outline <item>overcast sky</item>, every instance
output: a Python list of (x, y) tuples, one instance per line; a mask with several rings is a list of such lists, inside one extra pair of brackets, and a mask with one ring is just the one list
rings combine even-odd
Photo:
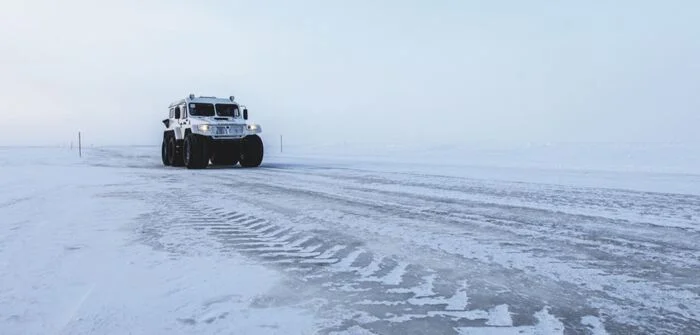
[(589, 141), (640, 142), (700, 142), (700, 1), (363, 1), (268, 1), (4, 0), (0, 5), (0, 95), (3, 105), (1, 145), (69, 143), (74, 133), (81, 129), (91, 144), (159, 144), (168, 104), (189, 94), (235, 96), (248, 106), (253, 120), (262, 124), (267, 140), (282, 134), (292, 143), (368, 142), (391, 143), (406, 140), (425, 143), (534, 142)]

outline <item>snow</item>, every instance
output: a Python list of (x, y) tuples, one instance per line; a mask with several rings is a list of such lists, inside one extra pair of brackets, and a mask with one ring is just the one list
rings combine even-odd
[[(402, 263), (398, 264), (385, 275), (381, 277), (375, 276), (370, 276), (363, 279), (365, 281), (375, 281), (383, 283), (387, 285), (397, 285), (401, 284), (402, 277), (406, 272), (406, 267), (410, 264), (402, 262)], [(372, 268), (374, 269), (374, 265)]]
[(319, 332), (334, 334), (403, 334), (428, 329), (437, 334), (559, 334), (586, 331), (592, 334), (625, 333), (700, 333), (700, 261), (697, 243), (700, 235), (700, 163), (692, 148), (674, 146), (648, 147), (566, 147), (552, 146), (503, 150), (392, 148), (287, 148), (285, 154), (270, 152), (262, 167), (256, 169), (216, 168), (199, 171), (161, 167), (158, 147), (119, 147), (86, 149), (82, 158), (67, 148), (0, 148), (0, 334), (161, 334), (306, 334)]
[(355, 250), (349, 255), (345, 258), (332, 266), (341, 270), (346, 270), (350, 269), (352, 265), (363, 252), (363, 251), (359, 250)]
[(700, 194), (700, 152), (697, 144), (689, 143), (567, 143), (508, 145), (491, 144), (428, 146), (415, 143), (401, 145), (381, 146), (372, 144), (358, 145), (333, 145), (301, 146), (285, 145), (284, 154), (272, 153), (276, 156), (275, 163), (317, 165), (399, 173), (476, 178), (487, 180), (499, 180), (585, 187), (601, 187), (653, 192)]
[(582, 319), (582, 324), (589, 326), (593, 335), (606, 335), (608, 334), (604, 327), (602, 321), (598, 318), (594, 316), (584, 316)]
[(412, 298), (414, 304), (419, 304), (421, 303), (419, 299), (425, 299), (426, 297), (436, 295), (434, 291), (434, 282), (436, 278), (436, 274), (430, 274), (432, 275), (422, 277), (422, 281), (423, 280), (421, 285), (410, 288), (397, 288), (391, 289), (387, 292), (396, 293), (412, 293), (415, 298)]
[(479, 327), (461, 328), (457, 330), (460, 335), (484, 335), (488, 334), (505, 335), (534, 335), (557, 334), (563, 334), (564, 326), (560, 321), (550, 314), (548, 310), (545, 308), (535, 314), (538, 320), (537, 324), (533, 326), (509, 327)]
[[(103, 168), (87, 167), (73, 157), (72, 153), (33, 149), (5, 151), (1, 153), (5, 163), (0, 181), (4, 191), (0, 198), (0, 334), (159, 334), (226, 333), (233, 329), (248, 334), (301, 334), (313, 329), (313, 316), (303, 310), (289, 306), (259, 308), (254, 305), (257, 300), (266, 299), (281, 279), (279, 274), (242, 258), (194, 251), (184, 255), (176, 255), (133, 242), (134, 218), (152, 210), (139, 201), (121, 201), (102, 197), (114, 185), (127, 185), (134, 182), (119, 171)], [(38, 157), (51, 157), (50, 166), (46, 161), (38, 162)], [(10, 161), (7, 155), (20, 156)]]
[(372, 332), (357, 326), (353, 326), (343, 332), (332, 332), (328, 334), (330, 335), (376, 335), (376, 334)]
[(489, 311), (491, 316), (486, 324), (493, 326), (502, 326), (507, 327), (512, 326), (513, 322), (507, 304), (502, 304), (497, 306), (496, 306)]

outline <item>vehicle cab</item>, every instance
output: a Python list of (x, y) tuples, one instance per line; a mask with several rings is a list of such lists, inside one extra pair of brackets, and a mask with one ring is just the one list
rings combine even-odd
[(260, 125), (248, 123), (248, 110), (237, 102), (232, 95), (228, 99), (209, 96), (196, 96), (192, 93), (184, 99), (171, 103), (169, 107), (169, 118), (163, 121), (167, 128), (173, 130), (176, 139), (183, 139), (188, 131), (192, 133), (209, 137), (213, 139), (239, 139), (252, 134), (257, 134), (261, 132)]

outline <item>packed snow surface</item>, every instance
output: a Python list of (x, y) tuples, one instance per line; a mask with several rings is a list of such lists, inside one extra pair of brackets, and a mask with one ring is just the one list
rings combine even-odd
[(693, 172), (694, 156), (654, 170), (653, 159), (636, 158), (634, 166), (610, 163), (596, 168), (590, 160), (563, 160), (563, 164), (549, 164), (547, 160), (527, 161), (521, 156), (497, 157), (447, 148), (442, 151), (338, 154), (338, 150), (274, 154), (271, 149), (260, 168), (214, 168), (194, 170), (161, 166), (158, 147), (106, 147), (85, 149), (81, 158), (68, 148), (0, 148), (0, 334), (677, 334), (700, 334), (700, 175)]

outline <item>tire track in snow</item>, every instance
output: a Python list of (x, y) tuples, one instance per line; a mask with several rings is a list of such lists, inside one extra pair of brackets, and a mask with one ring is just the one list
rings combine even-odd
[[(346, 291), (363, 292), (373, 296), (377, 292), (388, 291), (383, 286), (395, 287), (401, 285), (401, 279), (406, 272), (409, 263), (393, 261), (386, 257), (376, 258), (368, 251), (339, 244), (327, 243), (315, 236), (301, 237), (290, 229), (277, 226), (267, 221), (241, 215), (237, 213), (220, 216), (224, 219), (204, 218), (198, 215), (188, 216), (197, 220), (191, 224), (191, 228), (204, 228), (222, 242), (222, 246), (254, 257), (262, 262), (288, 268), (292, 271), (308, 272), (322, 265), (321, 272), (356, 274), (355, 283), (363, 286), (363, 280), (372, 285), (378, 286), (365, 291), (354, 290), (350, 284), (346, 289), (340, 288), (340, 292)], [(361, 255), (370, 257), (371, 261), (363, 267), (357, 261)], [(189, 219), (186, 217), (182, 220), (178, 220), (178, 227), (187, 228), (187, 224), (180, 225), (179, 222), (185, 222)], [(458, 315), (442, 315), (446, 318), (462, 318)], [(316, 282), (327, 280), (327, 276), (319, 276)], [(356, 305), (362, 305), (362, 299), (356, 298)], [(412, 292), (411, 287), (404, 287), (405, 292)], [(403, 299), (398, 299), (396, 304), (404, 304)], [(185, 203), (176, 203), (178, 208)], [(400, 320), (394, 320), (389, 322), (396, 323)], [(342, 330), (342, 326), (334, 330)], [(203, 212), (210, 211), (206, 208)]]
[[(343, 306), (350, 317), (337, 327), (330, 327), (325, 331), (341, 331), (357, 327), (380, 333), (409, 331), (419, 325), (428, 324), (440, 333), (456, 333), (461, 329), (491, 326), (495, 324), (504, 324), (504, 314), (519, 313), (520, 319), (514, 317), (510, 325), (500, 327), (535, 327), (538, 321), (535, 317), (538, 305), (527, 311), (510, 309), (502, 301), (513, 301), (512, 297), (490, 302), (491, 307), (486, 309), (469, 309), (469, 298), (461, 287), (450, 287), (453, 278), (439, 269), (433, 271), (396, 259), (392, 256), (382, 256), (349, 243), (341, 244), (325, 235), (296, 232), (263, 219), (236, 212), (217, 211), (204, 207), (202, 202), (166, 198), (158, 215), (149, 219), (151, 226), (156, 233), (154, 240), (165, 241), (166, 249), (176, 254), (206, 238), (202, 234), (190, 234), (197, 231), (216, 237), (218, 250), (238, 252), (295, 275), (299, 279), (326, 289), (326, 298), (331, 309)], [(322, 254), (303, 254), (309, 247)], [(413, 299), (419, 297), (432, 297), (432, 301)], [(431, 273), (413, 278), (409, 278), (421, 272)], [(569, 329), (581, 329), (586, 325), (581, 324)], [(163, 215), (174, 219), (167, 221), (162, 220)], [(586, 324), (595, 323), (588, 318)]]
[[(284, 185), (268, 181), (256, 185), (256, 189), (268, 189), (272, 192), (295, 198), (311, 198), (350, 207), (361, 207), (383, 215), (410, 220), (416, 224), (402, 230), (421, 229), (423, 222), (442, 222), (447, 232), (438, 236), (440, 241), (453, 240), (465, 224), (476, 230), (473, 234), (480, 236), (478, 254), (463, 253), (458, 243), (451, 244), (462, 254), (472, 257), (485, 257), (484, 262), (493, 262), (494, 255), (504, 259), (499, 264), (518, 264), (525, 259), (496, 251), (505, 247), (516, 254), (529, 254), (537, 270), (557, 281), (565, 278), (573, 284), (585, 285), (581, 294), (591, 296), (589, 306), (603, 307), (626, 306), (616, 312), (617, 321), (609, 321), (613, 327), (626, 327), (620, 321), (632, 328), (641, 325), (650, 327), (646, 331), (672, 330), (679, 326), (690, 323), (694, 327), (700, 328), (695, 307), (698, 303), (693, 294), (700, 287), (688, 279), (689, 275), (698, 271), (690, 265), (699, 262), (691, 251), (670, 243), (664, 243), (659, 250), (639, 247), (648, 237), (633, 231), (637, 227), (658, 229), (641, 223), (626, 223), (619, 232), (621, 239), (640, 236), (633, 244), (587, 235), (582, 229), (590, 226), (608, 229), (617, 227), (620, 222), (604, 219), (599, 223), (595, 217), (552, 212), (538, 209), (466, 202), (468, 206), (460, 208), (463, 203), (454, 199), (401, 192), (385, 192), (366, 188), (354, 189), (343, 188), (343, 192), (332, 191), (322, 186), (306, 183), (297, 189), (294, 184)], [(677, 278), (646, 273), (650, 262), (657, 263), (661, 256), (672, 261), (656, 267), (678, 266), (662, 273), (679, 274)], [(534, 245), (530, 242), (519, 246), (502, 244), (507, 241), (520, 241), (526, 239), (548, 241)], [(414, 210), (431, 205), (446, 208), (435, 212)], [(572, 218), (579, 220), (576, 224), (560, 224), (562, 220)], [(585, 255), (584, 260), (570, 259), (571, 255)], [(678, 280), (689, 281), (681, 287), (676, 287)], [(642, 301), (639, 292), (652, 295)], [(669, 294), (679, 303), (669, 304)], [(667, 227), (664, 232), (672, 231), (677, 234), (677, 229)], [(660, 316), (656, 311), (660, 308), (667, 310)], [(529, 271), (533, 267), (524, 266), (521, 270)], [(465, 219), (462, 214), (470, 216), (475, 220)], [(623, 234), (626, 229), (632, 230), (629, 234)], [(543, 262), (552, 265), (542, 267)], [(368, 224), (374, 230), (376, 225)], [(644, 321), (639, 317), (643, 312)], [(679, 241), (687, 241), (687, 237)]]
[[(255, 220), (249, 217), (244, 223), (231, 221), (228, 226), (220, 224), (212, 225), (208, 232), (222, 242), (222, 248), (231, 251), (237, 251), (257, 259), (262, 263), (280, 267), (285, 273), (300, 273), (302, 280), (313, 282), (333, 293), (329, 299), (345, 305), (350, 301), (352, 306), (367, 313), (372, 321), (368, 323), (359, 323), (352, 319), (346, 320), (344, 325), (329, 328), (325, 331), (337, 331), (359, 326), (365, 329), (378, 331), (389, 325), (395, 329), (403, 324), (407, 332), (412, 326), (412, 321), (424, 319), (438, 327), (443, 327), (442, 333), (457, 333), (453, 325), (462, 323), (504, 327), (512, 326), (509, 315), (508, 304), (495, 305), (490, 310), (469, 310), (466, 290), (457, 286), (452, 294), (444, 295), (434, 292), (434, 284), (440, 277), (437, 271), (422, 270), (429, 273), (406, 285), (405, 280), (413, 271), (408, 270), (418, 266), (389, 257), (381, 257), (359, 247), (325, 241), (322, 236), (307, 235), (303, 237), (289, 228), (282, 227), (262, 219)], [(415, 315), (407, 314), (405, 310), (421, 312)], [(233, 213), (224, 217), (238, 217)], [(383, 300), (372, 300), (379, 297)]]

